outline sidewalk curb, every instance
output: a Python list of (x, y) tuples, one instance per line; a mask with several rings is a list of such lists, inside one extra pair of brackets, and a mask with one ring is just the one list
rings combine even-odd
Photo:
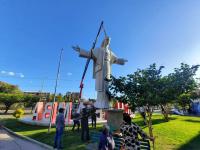
[(21, 135), (18, 134), (9, 129), (4, 126), (0, 126), (0, 127), (4, 129), (12, 135), (16, 136), (22, 139), (24, 139), (28, 141), (36, 144), (40, 146), (41, 147), (51, 150), (54, 150), (53, 147), (46, 144), (40, 142), (28, 137)]

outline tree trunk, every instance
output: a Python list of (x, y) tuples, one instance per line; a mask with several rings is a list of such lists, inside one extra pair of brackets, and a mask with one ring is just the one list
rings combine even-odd
[(161, 105), (162, 114), (163, 114), (165, 121), (169, 121), (169, 115), (168, 117), (169, 113), (168, 110), (167, 105)]
[(7, 114), (8, 110), (9, 110), (10, 106), (6, 106), (4, 114)]
[[(154, 137), (153, 134), (152, 120), (152, 118), (153, 108), (150, 108), (150, 106), (147, 106), (147, 111), (146, 109), (147, 115), (147, 123), (149, 130), (149, 135), (150, 137)], [(153, 149), (155, 150), (155, 141), (153, 141)]]

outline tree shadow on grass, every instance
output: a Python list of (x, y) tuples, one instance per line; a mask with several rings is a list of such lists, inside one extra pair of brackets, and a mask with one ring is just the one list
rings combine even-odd
[[(5, 126), (15, 132), (22, 132), (19, 134), (22, 134), (38, 141), (49, 145), (52, 146), (53, 146), (54, 142), (55, 132), (55, 128), (52, 128), (51, 132), (49, 133), (47, 133), (48, 129), (48, 127), (35, 126), (24, 124), (20, 122), (17, 121), (17, 119), (4, 119), (2, 120), (1, 120)], [(65, 131), (63, 136), (63, 140), (64, 150), (81, 150), (85, 149), (87, 143), (81, 141), (81, 140), (80, 136), (81, 132), (73, 132), (71, 131), (72, 127), (70, 126), (65, 128)], [(90, 128), (90, 132), (93, 131), (101, 131), (102, 126), (101, 124), (97, 124), (97, 128), (95, 129), (91, 128), (91, 125)]]
[(8, 118), (10, 119), (2, 119), (1, 121), (4, 126), (10, 129), (15, 132), (23, 132), (37, 130), (43, 129), (47, 129), (47, 127), (37, 126), (25, 124), (20, 122), (16, 119), (12, 118)]
[[(74, 131), (73, 133), (71, 130), (71, 128), (65, 128), (64, 135), (63, 133), (62, 143), (64, 144), (62, 144), (64, 148), (64, 150), (81, 150), (85, 149), (87, 143), (86, 142), (82, 142), (81, 139), (81, 132)], [(51, 131), (50, 133), (44, 132), (33, 133), (33, 134), (27, 136), (34, 139), (40, 142), (44, 143), (53, 147), (54, 143), (55, 131)]]
[(200, 120), (196, 120), (186, 119), (187, 120), (183, 120), (185, 121), (193, 123), (200, 123)]
[(0, 112), (0, 115), (8, 116), (9, 115), (13, 115), (13, 113), (8, 113)]
[[(161, 123), (165, 123), (169, 122), (163, 119), (164, 118), (161, 118), (157, 119), (153, 119), (152, 121), (152, 125), (161, 124)], [(140, 120), (134, 121), (134, 118), (133, 121), (134, 122), (138, 125), (140, 126), (144, 126), (144, 124), (143, 120)], [(169, 121), (177, 119), (176, 117), (171, 117), (170, 116)]]
[(200, 131), (199, 134), (193, 138), (185, 144), (178, 148), (177, 150), (200, 150)]

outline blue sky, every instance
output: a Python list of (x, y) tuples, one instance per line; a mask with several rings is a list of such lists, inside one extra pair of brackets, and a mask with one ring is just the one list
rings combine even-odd
[[(149, 1), (141, 0), (86, 0), (82, 1), (74, 0), (61, 0), (57, 1), (49, 0), (0, 0), (0, 80), (15, 84), (25, 91), (38, 91), (40, 90), (53, 92), (60, 49), (64, 48), (63, 58), (61, 68), (60, 78), (58, 86), (58, 93), (64, 93), (67, 91), (79, 91), (79, 85), (86, 60), (79, 57), (70, 47), (77, 44), (86, 49), (90, 49), (101, 20), (104, 20), (106, 30), (111, 39), (111, 47), (116, 55), (127, 59), (128, 63), (124, 66), (113, 65), (113, 76), (122, 76), (134, 72), (138, 68), (145, 68), (154, 62), (165, 67), (163, 74), (171, 72), (183, 62), (190, 64), (200, 64), (200, 0), (166, 0), (168, 1), (158, 0)], [(94, 82), (92, 78), (92, 65), (90, 65), (85, 80), (84, 97), (95, 97)], [(102, 37), (101, 35), (97, 45), (101, 43)]]

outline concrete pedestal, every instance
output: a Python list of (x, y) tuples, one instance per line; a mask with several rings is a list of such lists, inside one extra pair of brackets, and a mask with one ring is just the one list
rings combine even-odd
[(106, 110), (107, 116), (107, 123), (110, 128), (111, 131), (116, 131), (120, 129), (120, 126), (123, 121), (123, 110), (109, 109), (110, 110)]

